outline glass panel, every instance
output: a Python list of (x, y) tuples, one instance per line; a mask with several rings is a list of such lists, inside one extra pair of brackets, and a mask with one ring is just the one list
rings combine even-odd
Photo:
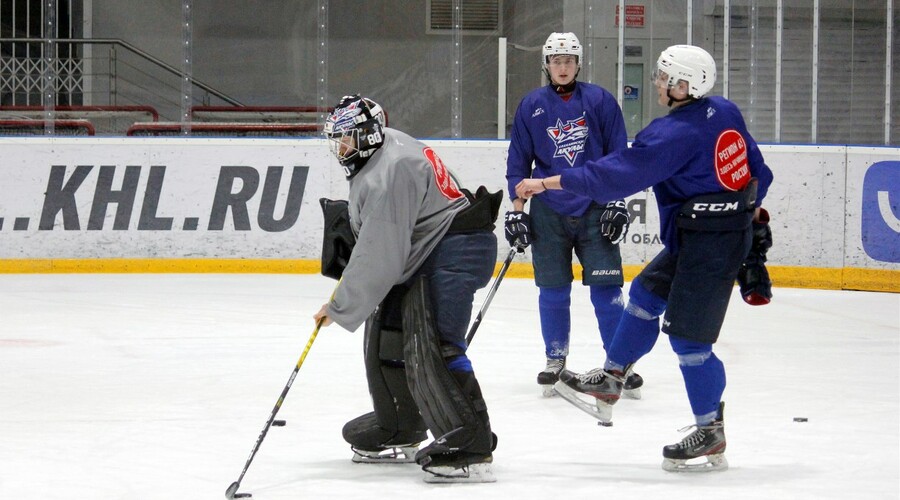
[(898, 0), (894, 0), (892, 33), (891, 92), (891, 116), (890, 137), (889, 144), (896, 146), (900, 145), (900, 6), (898, 6)]
[[(575, 32), (585, 47), (579, 80), (598, 84), (622, 99), (630, 139), (653, 119), (666, 113), (647, 79), (661, 50), (671, 45), (689, 42), (709, 50), (719, 63), (720, 76), (712, 93), (722, 95), (726, 77), (729, 97), (740, 106), (756, 139), (777, 142), (792, 143), (883, 144), (885, 140), (886, 33), (888, 16), (893, 20), (889, 144), (900, 144), (900, 8), (887, 12), (887, 0), (821, 0), (817, 80), (813, 81), (813, 1), (784, 0), (781, 94), (776, 95), (776, 0), (632, 0), (625, 2), (622, 81), (619, 81), (618, 0), (543, 1), (537, 0), (446, 0), (363, 2), (356, 0), (271, 0), (249, 12), (240, 2), (148, 2), (137, 0), (10, 0), (0, 6), (0, 105), (35, 106), (48, 113), (41, 93), (48, 74), (55, 75), (55, 104), (150, 108), (107, 121), (96, 133), (122, 135), (131, 124), (155, 120), (178, 126), (184, 121), (301, 122), (314, 134), (324, 118), (322, 108), (334, 105), (344, 94), (363, 93), (384, 105), (391, 124), (417, 137), (497, 138), (499, 120), (508, 131), (518, 104), (527, 93), (547, 83), (541, 68), (541, 46), (551, 32)], [(506, 38), (506, 95), (498, 116), (498, 37)], [(48, 43), (41, 40), (47, 21), (55, 22), (58, 38), (74, 38), (70, 43)], [(209, 107), (248, 106), (254, 111), (216, 115)], [(55, 59), (51, 68), (42, 67), (42, 53), (51, 45)], [(263, 112), (260, 108), (310, 109), (302, 114)], [(46, 19), (41, 10), (44, 3), (57, 6), (55, 19)], [(726, 23), (729, 27), (728, 74), (724, 74)], [(781, 98), (780, 118), (776, 116), (776, 100)]]
[(883, 143), (885, 36), (885, 3), (880, 0), (854, 0), (847, 6), (829, 6), (821, 9), (820, 33), (818, 142), (824, 143), (847, 144), (861, 143), (874, 144)]
[(813, 10), (811, 6), (792, 5), (783, 11), (784, 16), (782, 42), (782, 94), (781, 143), (801, 143), (810, 142), (812, 137), (811, 125), (812, 119), (812, 93), (813, 65), (812, 61), (813, 33)]
[(729, 62), (729, 98), (739, 106), (743, 113), (748, 129), (758, 142), (775, 142), (775, 93), (776, 35), (776, 6), (774, 0), (751, 0), (731, 7)]

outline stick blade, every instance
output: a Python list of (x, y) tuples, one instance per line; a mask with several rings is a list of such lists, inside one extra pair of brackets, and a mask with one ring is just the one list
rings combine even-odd
[(248, 498), (252, 496), (251, 494), (247, 493), (236, 493), (239, 488), (239, 482), (235, 481), (230, 485), (226, 491), (225, 495), (227, 500), (233, 500), (236, 498)]

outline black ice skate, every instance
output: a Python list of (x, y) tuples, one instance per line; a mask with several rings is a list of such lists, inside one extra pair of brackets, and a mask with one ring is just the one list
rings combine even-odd
[(717, 418), (708, 426), (690, 426), (680, 430), (683, 431), (695, 427), (697, 429), (680, 442), (663, 448), (664, 460), (662, 464), (663, 469), (670, 472), (701, 472), (726, 470), (729, 466), (724, 454), (726, 447), (723, 416), (724, 403), (720, 402)]
[(628, 399), (632, 399), (637, 400), (641, 399), (641, 388), (643, 385), (643, 378), (638, 374), (631, 371), (627, 375), (623, 388), (622, 397)]
[[(565, 400), (599, 420), (602, 426), (611, 426), (612, 407), (620, 398), (626, 381), (624, 373), (616, 371), (606, 371), (599, 367), (583, 374), (577, 374), (568, 370), (564, 370), (560, 374), (560, 380), (555, 384), (554, 388)], [(593, 397), (594, 401), (586, 401), (578, 395), (582, 394)]]
[(458, 449), (448, 445), (447, 438), (457, 431), (453, 431), (447, 436), (437, 439), (419, 451), (416, 456), (416, 462), (420, 464), (426, 473), (424, 481), (428, 483), (469, 483), (496, 482), (492, 469), (492, 456), (491, 451), (496, 448), (497, 438), (495, 434), (491, 433), (491, 445), (490, 452), (486, 449), (475, 451)]
[(423, 481), (429, 483), (455, 483), (459, 482), (470, 483), (495, 482), (496, 478), (492, 470), (492, 455), (473, 453), (462, 451), (454, 451), (446, 453), (431, 455), (429, 463), (423, 466), (423, 470), (427, 473)]
[(374, 412), (370, 412), (350, 421), (344, 426), (343, 433), (344, 439), (350, 443), (353, 454), (351, 460), (355, 463), (411, 463), (415, 461), (415, 457), (419, 444), (427, 438), (425, 430), (416, 429), (392, 430), (385, 429), (378, 425)]
[(566, 358), (547, 358), (545, 369), (537, 374), (537, 383), (542, 386), (543, 391), (542, 393), (544, 397), (551, 397), (555, 395), (555, 391), (553, 390), (553, 386), (559, 379), (560, 372), (565, 368)]
[(382, 464), (389, 463), (413, 463), (415, 460), (415, 455), (419, 449), (417, 443), (411, 443), (407, 444), (387, 445), (374, 450), (366, 450), (351, 446), (354, 456), (350, 459), (355, 463), (378, 463)]

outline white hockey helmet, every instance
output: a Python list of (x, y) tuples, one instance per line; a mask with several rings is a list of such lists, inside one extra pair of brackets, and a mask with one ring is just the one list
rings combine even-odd
[(583, 48), (580, 42), (574, 33), (569, 32), (563, 33), (553, 32), (547, 39), (542, 49), (542, 66), (545, 71), (548, 71), (549, 62), (551, 57), (555, 55), (572, 55), (576, 57), (576, 64), (580, 69), (583, 55)]
[(673, 45), (662, 51), (658, 59), (652, 81), (657, 81), (661, 71), (668, 76), (667, 87), (673, 87), (682, 79), (688, 83), (688, 95), (694, 98), (699, 99), (711, 91), (716, 81), (717, 74), (715, 60), (707, 51), (699, 47), (690, 45)]

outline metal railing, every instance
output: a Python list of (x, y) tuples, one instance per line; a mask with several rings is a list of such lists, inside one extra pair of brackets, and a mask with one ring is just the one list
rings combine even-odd
[[(182, 70), (121, 39), (23, 38), (0, 38), (0, 44), (5, 54), (0, 63), (0, 91), (5, 105), (32, 104), (31, 99), (40, 104), (41, 84), (40, 76), (46, 74), (46, 63), (50, 63), (50, 71), (54, 73), (55, 91), (64, 97), (55, 99), (58, 104), (95, 104), (99, 101), (114, 105), (123, 104), (150, 105), (160, 110), (160, 114), (175, 119), (180, 114)], [(197, 104), (210, 105), (212, 97), (232, 106), (244, 106), (241, 102), (206, 83), (188, 76), (192, 85), (204, 92), (195, 100)], [(58, 58), (59, 46), (81, 46), (81, 51), (69, 51), (70, 55)], [(31, 44), (32, 49), (27, 57), (16, 57), (18, 44)], [(96, 46), (109, 46), (106, 59), (99, 57), (91, 49)], [(44, 57), (47, 47), (51, 47), (51, 57)], [(123, 49), (128, 58), (118, 53), (116, 49)], [(174, 78), (171, 82), (164, 82), (165, 78)]]

